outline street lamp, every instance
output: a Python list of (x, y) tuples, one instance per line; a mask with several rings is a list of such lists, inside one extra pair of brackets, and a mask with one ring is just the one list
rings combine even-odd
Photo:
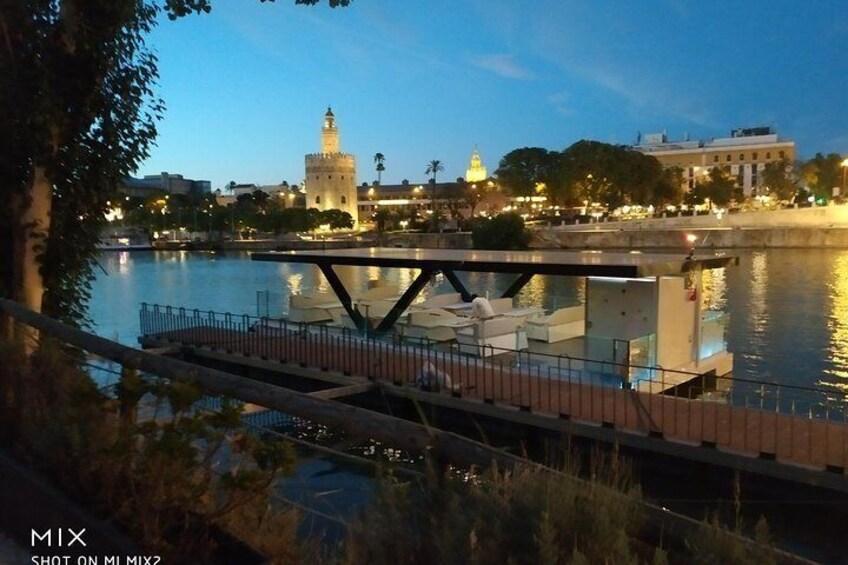
[(848, 171), (848, 157), (841, 162), (842, 172), (843, 170), (840, 196), (844, 196), (846, 189), (846, 171)]

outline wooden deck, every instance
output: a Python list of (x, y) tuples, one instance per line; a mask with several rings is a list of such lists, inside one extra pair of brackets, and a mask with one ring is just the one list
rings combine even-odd
[(142, 338), (146, 347), (176, 343), (203, 349), (315, 369), (315, 373), (334, 373), (409, 389), (427, 362), (450, 376), (451, 386), (428, 394), (452, 399), (453, 405), (484, 405), (504, 411), (546, 415), (559, 419), (599, 426), (684, 445), (700, 447), (811, 470), (825, 471), (844, 480), (848, 451), (848, 427), (845, 422), (788, 415), (703, 400), (693, 400), (599, 385), (584, 381), (579, 375), (546, 375), (540, 366), (515, 367), (508, 363), (493, 363), (453, 352), (425, 350), (394, 343), (369, 340), (327, 332), (291, 331), (264, 328), (256, 331), (241, 331), (210, 326), (167, 331)]

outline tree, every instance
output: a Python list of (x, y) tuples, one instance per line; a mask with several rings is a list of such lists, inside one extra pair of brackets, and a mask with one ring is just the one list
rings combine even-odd
[(436, 193), (435, 195), (437, 173), (444, 171), (444, 167), (440, 160), (434, 160), (429, 161), (425, 174), (431, 175), (430, 184), (431, 182), (431, 198), (433, 201), (433, 208), (435, 211), (435, 207)]
[(714, 167), (710, 170), (706, 180), (699, 180), (691, 193), (691, 197), (690, 202), (695, 203), (706, 202), (708, 198), (711, 205), (724, 206), (730, 202), (734, 195), (736, 184), (733, 179), (723, 167)]
[(374, 156), (374, 161), (376, 164), (376, 169), (378, 176), (377, 185), (381, 184), (381, 174), (385, 169), (384, 163), (385, 157), (383, 154), (378, 152)]
[(801, 167), (801, 171), (803, 179), (806, 185), (813, 193), (817, 198), (831, 198), (833, 188), (841, 186), (842, 173), (841, 168), (842, 157), (838, 154), (832, 153), (825, 156), (818, 152), (813, 158), (806, 162)]
[(462, 215), (461, 210), (465, 207), (471, 207), (472, 196), (469, 192), (468, 187), (464, 178), (460, 177), (453, 183), (445, 183), (441, 196), (446, 201), (446, 205), (451, 214), (451, 218), (457, 220), (462, 219)]
[[(115, 195), (117, 181), (132, 172), (147, 153), (163, 108), (148, 86), (156, 79), (155, 57), (144, 47), (143, 36), (154, 26), (157, 8), (147, 3), (98, 0), (4, 4), (0, 61), (0, 134), (8, 147), (0, 158), (0, 177), (5, 185), (0, 193), (0, 207), (9, 211), (0, 240), (4, 263), (0, 285), (4, 294), (32, 309), (66, 319), (79, 315), (88, 296), (86, 284), (91, 278), (94, 253), (106, 202)], [(28, 341), (25, 346), (31, 350), (36, 332), (24, 331), (17, 334), (9, 321), (4, 326), (5, 337)]]
[(351, 229), (355, 226), (351, 215), (347, 212), (336, 209), (327, 209), (329, 210), (322, 211), (320, 216), (319, 225), (328, 224), (331, 230), (340, 229)]
[(794, 174), (792, 163), (787, 159), (782, 159), (778, 161), (766, 163), (760, 175), (761, 184), (766, 194), (773, 194), (780, 200), (789, 200), (797, 193), (798, 189), (797, 183)]
[(662, 167), (657, 159), (625, 147), (588, 140), (581, 140), (572, 145), (563, 152), (564, 165), (573, 184), (573, 192), (579, 200), (602, 203), (612, 209), (629, 202), (643, 204), (651, 199), (651, 194), (662, 177)]
[(428, 164), (426, 169), (425, 174), (431, 175), (432, 181), (435, 185), (437, 173), (444, 171), (444, 167), (440, 160), (431, 160)]
[[(87, 283), (91, 278), (97, 235), (103, 224), (103, 204), (114, 194), (117, 181), (129, 175), (146, 156), (156, 132), (155, 124), (165, 108), (151, 91), (157, 77), (156, 58), (145, 46), (145, 36), (152, 30), (162, 9), (173, 19), (193, 13), (210, 12), (210, 0), (56, 0), (52, 2), (4, 2), (0, 30), (0, 134), (7, 148), (0, 157), (2, 227), (0, 231), (0, 292), (36, 311), (45, 311), (56, 316), (79, 319), (87, 299)], [(37, 334), (30, 330), (16, 334), (10, 317), (2, 323), (3, 336), (32, 344)], [(350, 0), (327, 0), (330, 6), (346, 6)], [(295, 4), (315, 5), (319, 0), (295, 0)]]
[(383, 233), (387, 228), (387, 224), (391, 219), (391, 215), (390, 211), (386, 208), (380, 208), (375, 211), (372, 217), (374, 223), (378, 232)]
[(544, 183), (548, 178), (551, 162), (551, 158), (548, 150), (538, 147), (526, 147), (511, 151), (500, 160), (498, 168), (495, 172), (501, 185), (507, 189), (513, 196), (526, 198), (534, 195), (536, 186), (540, 183)]
[(472, 244), (475, 249), (486, 249), (519, 250), (528, 248), (531, 237), (530, 233), (525, 229), (523, 217), (514, 212), (499, 215), (494, 218), (477, 222), (472, 229)]
[(653, 189), (647, 202), (657, 207), (680, 203), (683, 196), (683, 169), (675, 166), (663, 170)]

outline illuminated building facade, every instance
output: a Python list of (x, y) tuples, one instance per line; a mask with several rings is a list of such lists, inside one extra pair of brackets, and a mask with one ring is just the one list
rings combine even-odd
[(482, 163), (479, 153), (476, 148), (475, 148), (472, 154), (470, 162), (470, 166), (466, 171), (465, 181), (469, 183), (481, 182), (488, 178), (486, 167)]
[(689, 191), (694, 187), (699, 177), (707, 175), (713, 167), (725, 167), (737, 180), (737, 186), (741, 187), (745, 196), (756, 195), (756, 190), (760, 182), (760, 174), (767, 163), (785, 160), (793, 162), (795, 158), (795, 142), (780, 139), (775, 131), (768, 127), (734, 129), (729, 138), (717, 138), (706, 140), (697, 140), (669, 141), (665, 133), (646, 134), (633, 149), (657, 158), (665, 168), (678, 167), (683, 170), (685, 186)]

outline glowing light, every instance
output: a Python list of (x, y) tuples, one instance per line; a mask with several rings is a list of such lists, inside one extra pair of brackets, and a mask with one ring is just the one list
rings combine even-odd
[(689, 244), (694, 244), (697, 240), (697, 236), (693, 234), (687, 234), (686, 237), (687, 242), (691, 243)]

